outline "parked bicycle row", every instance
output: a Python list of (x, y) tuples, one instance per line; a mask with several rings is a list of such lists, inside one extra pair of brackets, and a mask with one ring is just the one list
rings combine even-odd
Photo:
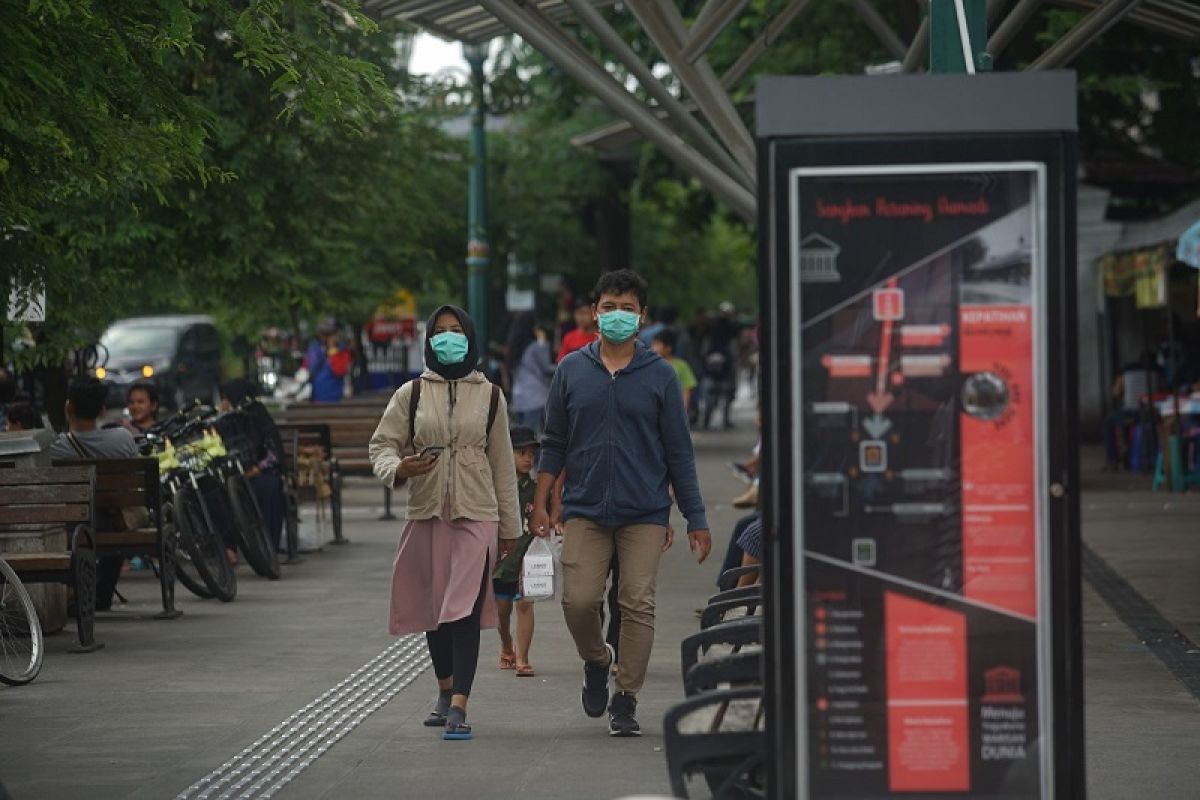
[(103, 646), (93, 634), (95, 612), (108, 610), (121, 597), (117, 582), (131, 560), (152, 568), (162, 590), (162, 618), (175, 618), (175, 579), (198, 597), (230, 602), (238, 595), (236, 564), (243, 559), (256, 575), (272, 581), (282, 577), (281, 560), (296, 563), (301, 534), (300, 501), (305, 495), (319, 505), (328, 501), (334, 508), (336, 541), (341, 542), (339, 473), (327, 425), (315, 419), (280, 429), (245, 381), (232, 381), (221, 386), (220, 407), (205, 406), (198, 400), (158, 422), (152, 388), (138, 384), (129, 390), (130, 412), (123, 422), (100, 425), (107, 388), (93, 378), (72, 384), (66, 408), (69, 429), (31, 457), (0, 462), (0, 536), (6, 539), (0, 563), (0, 682), (23, 684), (37, 676), (44, 651), (37, 610), (21, 583), (65, 584), (78, 639), (75, 649), (89, 651)]

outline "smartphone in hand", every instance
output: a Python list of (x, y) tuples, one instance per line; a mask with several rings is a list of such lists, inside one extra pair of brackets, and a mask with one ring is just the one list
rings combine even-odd
[(419, 457), (423, 459), (427, 457), (431, 457), (435, 459), (439, 457), (445, 448), (442, 446), (427, 446), (420, 452)]

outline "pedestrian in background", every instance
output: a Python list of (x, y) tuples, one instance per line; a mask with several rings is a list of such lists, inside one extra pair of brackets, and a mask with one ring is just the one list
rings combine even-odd
[(389, 612), (389, 632), (395, 636), (425, 631), (440, 694), (424, 724), (442, 729), (444, 739), (471, 739), (471, 726), (466, 723), (467, 706), (478, 664), (481, 629), (497, 628), (498, 616), (490, 573), (499, 558), (509, 555), (521, 533), (513, 455), (503, 394), (479, 372), (480, 346), (472, 319), (462, 309), (445, 304), (428, 319), (425, 349), (426, 369), (420, 377), (403, 385), (392, 397), (368, 446), (375, 475), (393, 489), (409, 481), (406, 520), (394, 561)]
[(345, 378), (350, 370), (352, 362), (352, 352), (341, 342), (336, 322), (331, 319), (325, 319), (318, 328), (317, 336), (310, 344), (306, 353), (303, 366), (309, 372), (309, 380), (312, 387), (311, 402), (337, 402), (343, 399), (345, 386)]
[(278, 553), (286, 549), (282, 539), (286, 513), (286, 493), (281, 470), (284, 456), (282, 437), (268, 410), (258, 399), (258, 387), (242, 377), (224, 383), (219, 387), (220, 409), (225, 415), (218, 427), (222, 437), (245, 448), (238, 454), (264, 520), (270, 541)]
[(693, 393), (698, 384), (695, 375), (687, 361), (675, 355), (675, 350), (677, 339), (676, 333), (668, 328), (663, 328), (654, 337), (651, 343), (651, 349), (672, 366), (680, 383), (680, 387), (683, 393), (685, 409), (689, 407), (691, 402)]
[(131, 385), (126, 394), (126, 405), (127, 419), (123, 420), (123, 424), (136, 437), (144, 434), (157, 424), (160, 404), (160, 396), (157, 386), (148, 381), (138, 381)]
[(575, 328), (567, 332), (563, 337), (557, 360), (559, 364), (568, 354), (584, 347), (597, 339), (598, 335), (594, 316), (592, 296), (584, 294), (578, 297), (575, 302), (574, 314)]
[(511, 404), (517, 424), (528, 427), (539, 433), (542, 428), (544, 412), (551, 379), (555, 371), (555, 365), (551, 356), (548, 333), (538, 325), (533, 311), (522, 311), (514, 318), (508, 340), (507, 353), (508, 371), (512, 381)]

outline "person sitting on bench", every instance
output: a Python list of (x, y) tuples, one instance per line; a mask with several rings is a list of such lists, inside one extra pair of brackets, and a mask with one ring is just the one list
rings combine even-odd
[[(65, 409), (69, 430), (61, 434), (48, 450), (53, 460), (136, 458), (139, 454), (132, 435), (125, 427), (98, 428), (97, 421), (104, 408), (107, 389), (98, 379), (92, 378), (74, 381), (69, 388)], [(98, 560), (96, 594), (96, 609), (102, 611), (109, 610), (125, 559), (121, 556), (103, 556)], [(112, 523), (118, 529), (136, 527), (129, 524), (129, 519)]]

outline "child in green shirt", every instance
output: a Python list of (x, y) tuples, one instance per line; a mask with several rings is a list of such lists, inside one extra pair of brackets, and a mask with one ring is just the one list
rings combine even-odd
[[(513, 426), (510, 432), (517, 475), (517, 486), (522, 519), (522, 534), (510, 555), (499, 560), (493, 572), (493, 587), (496, 598), (499, 621), (498, 629), (501, 640), (500, 669), (515, 669), (517, 677), (533, 677), (535, 672), (529, 661), (529, 654), (534, 628), (533, 602), (521, 599), (519, 582), (523, 557), (533, 538), (527, 529), (529, 517), (532, 511), (536, 484), (534, 472), (539, 444), (533, 430), (525, 426)], [(514, 603), (517, 609), (517, 627), (515, 649), (510, 624)]]
[(692, 394), (698, 385), (697, 380), (691, 367), (684, 359), (678, 358), (673, 355), (677, 340), (677, 334), (669, 329), (663, 329), (653, 336), (651, 348), (672, 366), (676, 373), (682, 388), (685, 408), (690, 408)]

